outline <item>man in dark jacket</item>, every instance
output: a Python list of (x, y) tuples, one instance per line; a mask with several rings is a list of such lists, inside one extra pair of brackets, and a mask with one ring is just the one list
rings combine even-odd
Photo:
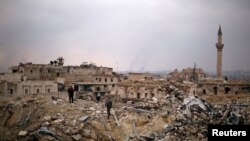
[(112, 107), (112, 102), (109, 97), (108, 97), (105, 103), (106, 108), (107, 106), (107, 112), (108, 118), (109, 120), (110, 112), (110, 111)]
[(69, 98), (69, 102), (72, 103), (73, 103), (74, 90), (72, 86), (70, 86), (68, 90)]

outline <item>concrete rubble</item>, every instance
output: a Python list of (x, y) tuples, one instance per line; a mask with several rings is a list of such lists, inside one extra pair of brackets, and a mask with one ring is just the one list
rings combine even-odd
[(175, 86), (168, 87), (168, 94), (162, 99), (153, 98), (152, 100), (144, 101), (136, 101), (120, 102), (121, 100), (111, 96), (113, 103), (111, 120), (107, 120), (107, 113), (104, 104), (104, 99), (98, 103), (88, 100), (75, 99), (76, 101), (70, 104), (66, 95), (60, 95), (59, 97), (44, 95), (34, 95), (26, 96), (22, 98), (18, 97), (12, 98), (11, 100), (1, 101), (0, 110), (0, 119), (1, 131), (7, 131), (4, 137), (5, 140), (18, 140), (27, 141), (31, 140), (44, 141), (83, 141), (87, 140), (94, 141), (116, 140), (120, 141), (154, 141), (177, 140), (207, 140), (207, 124), (226, 124), (230, 125), (237, 124), (249, 124), (250, 120), (249, 107), (248, 103), (238, 103), (216, 104), (212, 104), (198, 96), (191, 96), (186, 94)]

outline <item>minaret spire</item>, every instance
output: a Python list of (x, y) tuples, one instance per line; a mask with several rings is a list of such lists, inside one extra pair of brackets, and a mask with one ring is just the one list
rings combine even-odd
[(222, 42), (222, 34), (221, 25), (219, 26), (218, 35), (218, 42), (216, 43), (217, 53), (217, 78), (222, 78), (222, 50), (224, 46), (224, 44)]
[(219, 26), (218, 35), (219, 35), (223, 36), (222, 35), (221, 25)]

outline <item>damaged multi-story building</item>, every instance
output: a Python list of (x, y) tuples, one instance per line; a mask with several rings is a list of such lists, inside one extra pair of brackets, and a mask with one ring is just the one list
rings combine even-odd
[(102, 94), (108, 93), (116, 87), (118, 81), (117, 77), (112, 68), (104, 67), (101, 66), (99, 67), (92, 63), (89, 64), (85, 62), (78, 66), (63, 66), (63, 58), (59, 57), (56, 61), (52, 61), (48, 64), (34, 64), (30, 62), (28, 63), (21, 63), (17, 66), (13, 66), (9, 68), (9, 72), (0, 75), (0, 91), (2, 95), (9, 95), (14, 94), (23, 95), (27, 94), (50, 93), (58, 93), (58, 91), (64, 91), (69, 85), (73, 85), (76, 92), (85, 92), (96, 93), (100, 92)]

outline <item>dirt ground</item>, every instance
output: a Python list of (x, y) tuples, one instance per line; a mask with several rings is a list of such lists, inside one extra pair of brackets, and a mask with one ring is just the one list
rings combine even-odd
[[(107, 119), (107, 114), (105, 104), (105, 98), (103, 97), (99, 103), (94, 101), (78, 99), (73, 103), (69, 103), (67, 94), (55, 95), (32, 95), (20, 97), (16, 96), (12, 97), (2, 97), (0, 100), (0, 141), (6, 141), (18, 140), (23, 141), (33, 140), (44, 141), (56, 141), (61, 140), (72, 141), (77, 140), (82, 141), (86, 140), (99, 141), (111, 140), (124, 141), (143, 140), (140, 136), (149, 139), (159, 140), (161, 138), (164, 140), (178, 140), (182, 139), (189, 140), (206, 140), (206, 124), (198, 125), (200, 124), (194, 125), (192, 121), (190, 125), (186, 123), (188, 118), (198, 123), (200, 119), (206, 119), (208, 112), (203, 113), (196, 112), (191, 116), (195, 117), (184, 117), (180, 110), (180, 108), (183, 102), (183, 94), (174, 93), (160, 100), (156, 103), (148, 103), (143, 105), (139, 102), (135, 104), (118, 102), (123, 100), (118, 100), (112, 99), (113, 103), (112, 114), (110, 120)], [(213, 105), (220, 104), (226, 104), (234, 102), (246, 104), (250, 104), (250, 94), (226, 94), (219, 94), (217, 95), (204, 95), (200, 97)], [(42, 126), (47, 128), (49, 132), (41, 133), (37, 134), (40, 130)], [(28, 132), (22, 136), (21, 131)], [(83, 121), (79, 119), (83, 117), (87, 118)], [(212, 119), (207, 119), (207, 125), (211, 120)], [(250, 108), (248, 107), (245, 109), (249, 112)], [(177, 125), (180, 123), (185, 123), (185, 125)], [(172, 126), (175, 123), (177, 123), (173, 129)], [(223, 109), (221, 113), (223, 114)]]

